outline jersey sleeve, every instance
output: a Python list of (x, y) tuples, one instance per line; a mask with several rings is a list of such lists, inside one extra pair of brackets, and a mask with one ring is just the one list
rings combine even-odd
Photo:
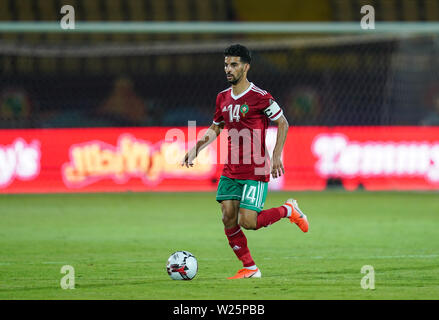
[(277, 103), (270, 94), (267, 94), (265, 105), (264, 109), (263, 110), (264, 114), (272, 121), (274, 121), (281, 117), (283, 115), (283, 111)]
[(218, 94), (216, 100), (216, 104), (215, 113), (213, 119), (213, 124), (218, 125), (224, 122), (224, 118), (222, 114), (221, 105), (221, 98), (220, 94)]

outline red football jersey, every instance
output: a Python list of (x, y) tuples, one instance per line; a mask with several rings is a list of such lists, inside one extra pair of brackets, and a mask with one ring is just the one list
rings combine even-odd
[(269, 157), (266, 153), (265, 139), (266, 133), (270, 120), (277, 120), (283, 113), (283, 112), (273, 98), (270, 93), (257, 87), (251, 82), (249, 88), (237, 96), (234, 95), (231, 87), (219, 93), (216, 100), (216, 108), (213, 123), (218, 125), (223, 121), (228, 132), (228, 157), (227, 162), (224, 167), (222, 175), (235, 179), (252, 180), (268, 182), (270, 178), (270, 168)]

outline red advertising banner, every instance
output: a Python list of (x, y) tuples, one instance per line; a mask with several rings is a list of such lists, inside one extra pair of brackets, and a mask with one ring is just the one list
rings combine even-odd
[[(0, 193), (94, 192), (149, 191), (214, 191), (221, 173), (223, 160), (227, 151), (227, 133), (223, 132), (217, 142), (202, 151), (193, 168), (180, 167), (179, 162), (187, 149), (205, 132), (206, 128), (184, 128), (147, 127), (141, 128), (46, 129), (0, 130)], [(283, 155), (285, 175), (270, 182), (270, 189), (287, 190), (322, 190), (326, 188), (328, 180), (339, 181), (348, 191), (362, 187), (367, 190), (439, 190), (439, 127), (290, 127)], [(267, 134), (267, 145), (269, 150), (273, 149), (276, 136), (276, 128), (270, 128)]]

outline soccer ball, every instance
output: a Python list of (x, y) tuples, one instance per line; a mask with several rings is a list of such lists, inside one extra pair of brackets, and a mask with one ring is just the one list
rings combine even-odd
[(194, 278), (197, 274), (198, 266), (197, 259), (190, 252), (186, 251), (177, 251), (172, 254), (168, 259), (166, 267), (168, 275), (174, 280), (190, 280)]

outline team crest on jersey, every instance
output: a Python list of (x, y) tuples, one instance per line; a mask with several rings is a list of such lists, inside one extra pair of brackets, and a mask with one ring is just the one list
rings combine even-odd
[(247, 112), (248, 114), (249, 108), (250, 107), (246, 104), (245, 104), (240, 107), (240, 111), (243, 116), (244, 118)]

